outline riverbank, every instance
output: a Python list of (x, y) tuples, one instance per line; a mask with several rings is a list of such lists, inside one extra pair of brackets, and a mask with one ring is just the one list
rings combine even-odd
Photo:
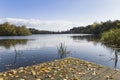
[(118, 75), (120, 75), (120, 71), (108, 68), (101, 65), (97, 65), (97, 64), (86, 61), (80, 60), (76, 58), (64, 58), (66, 59), (62, 59), (53, 61), (40, 64), (31, 66), (23, 67), (18, 68), (20, 69), (15, 69), (3, 72), (0, 73), (0, 80), (14, 80), (12, 79), (17, 80), (119, 80), (120, 76)]

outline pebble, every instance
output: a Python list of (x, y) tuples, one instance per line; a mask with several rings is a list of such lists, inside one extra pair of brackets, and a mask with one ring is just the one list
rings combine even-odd
[[(92, 63), (78, 60), (78, 59), (71, 58), (67, 58), (67, 59), (58, 60), (51, 62), (40, 64), (32, 66), (28, 66), (24, 68), (25, 67), (21, 67), (18, 69), (12, 70), (4, 72), (1, 72), (0, 75), (0, 80), (4, 80), (5, 77), (5, 80), (9, 80), (10, 79), (14, 80), (15, 77), (16, 79), (21, 78), (18, 80), (30, 80), (28, 79), (33, 78), (35, 80), (79, 80), (79, 76), (83, 76), (86, 75), (86, 71), (89, 72), (87, 71), (92, 71), (91, 75), (96, 75), (99, 73), (96, 70), (99, 68), (95, 67), (94, 68), (95, 64), (93, 67)], [(104, 77), (107, 79), (108, 79), (112, 78), (109, 76)], [(56, 79), (57, 78), (59, 79)]]
[(4, 80), (4, 78), (0, 78), (0, 80)]
[(33, 69), (31, 72), (32, 75), (36, 75), (36, 73)]

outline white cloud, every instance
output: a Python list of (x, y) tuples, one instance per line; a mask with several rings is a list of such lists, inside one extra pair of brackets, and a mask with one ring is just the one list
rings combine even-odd
[(76, 26), (79, 26), (81, 24), (71, 22), (69, 21), (64, 21), (60, 20), (56, 21), (45, 21), (37, 19), (26, 19), (12, 18), (2, 18), (4, 19), (0, 19), (0, 23), (8, 22), (12, 24), (19, 25), (25, 25), (29, 28), (35, 28), (41, 30), (45, 30), (56, 31), (60, 31), (69, 29)]

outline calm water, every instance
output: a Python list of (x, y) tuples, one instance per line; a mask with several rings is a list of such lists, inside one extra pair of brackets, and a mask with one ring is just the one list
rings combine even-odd
[(98, 43), (97, 38), (90, 35), (76, 34), (47, 34), (45, 35), (40, 35), (24, 36), (16, 37), (18, 36), (6, 37), (0, 37), (0, 71), (4, 71), (13, 68), (17, 68), (22, 66), (26, 66), (40, 63), (48, 61), (53, 61), (51, 60), (59, 59), (58, 50), (57, 52), (57, 47), (61, 42), (66, 44), (65, 45), (67, 46), (67, 50), (71, 52), (70, 53), (69, 55), (68, 53), (66, 57), (70, 56), (71, 57), (79, 58), (85, 60), (86, 60), (97, 63), (97, 64), (101, 64), (105, 66), (111, 67), (112, 68), (116, 67), (119, 69), (120, 69), (120, 65), (119, 56), (120, 53), (117, 53), (118, 58), (116, 61), (115, 51), (110, 48), (103, 45), (99, 42)]

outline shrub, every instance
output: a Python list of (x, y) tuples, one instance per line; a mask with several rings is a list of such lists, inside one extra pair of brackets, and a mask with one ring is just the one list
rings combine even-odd
[(101, 40), (106, 44), (113, 46), (117, 48), (120, 48), (120, 29), (112, 29), (106, 32), (102, 33)]

